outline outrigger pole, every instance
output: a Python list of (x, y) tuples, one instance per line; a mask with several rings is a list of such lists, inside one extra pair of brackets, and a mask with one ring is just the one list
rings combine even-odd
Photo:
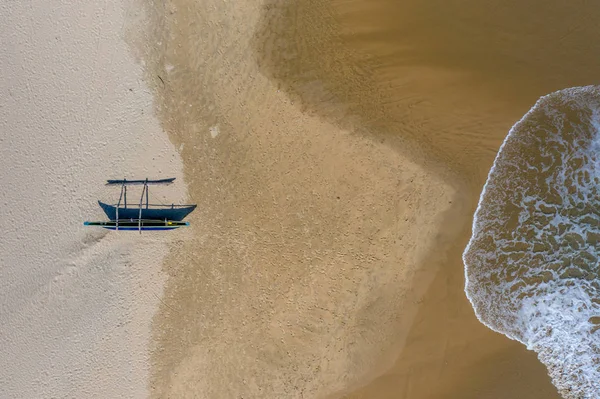
[(125, 200), (126, 202), (126, 193), (125, 191), (126, 189), (125, 183), (123, 183), (123, 184), (121, 187), (121, 191), (120, 196), (116, 209), (116, 224), (115, 229), (118, 230), (118, 225), (119, 215), (118, 217), (119, 207), (124, 194), (125, 193)]
[(142, 194), (140, 200), (139, 211), (138, 224), (138, 228), (141, 235), (141, 226), (142, 208), (143, 200), (144, 196), (144, 192), (146, 192), (147, 206), (145, 207), (148, 207), (148, 186), (147, 184), (148, 180), (147, 178), (143, 186)]
[[(127, 189), (127, 184), (139, 184), (139, 182), (143, 182), (143, 186), (142, 193), (140, 199), (139, 211), (138, 224), (138, 229), (141, 235), (142, 208), (144, 196), (145, 193), (146, 199), (146, 209), (150, 208), (149, 207), (149, 200), (148, 179), (142, 180), (138, 180), (128, 181), (125, 179), (121, 180), (109, 180), (107, 184), (111, 185), (121, 183), (121, 191), (119, 200), (116, 209), (116, 213), (115, 230), (119, 230), (119, 210), (120, 204), (122, 199), (124, 199), (124, 207), (127, 207), (126, 199)], [(174, 178), (170, 179), (166, 179), (158, 180), (151, 181), (157, 183), (168, 183), (173, 182)]]
[(119, 180), (107, 180), (107, 185), (121, 185), (121, 191), (118, 203), (117, 202), (116, 211), (115, 230), (119, 230), (119, 209), (122, 199), (124, 202), (124, 208), (127, 208), (127, 185), (143, 185), (142, 193), (140, 199), (138, 222), (138, 229), (141, 235), (142, 225), (142, 214), (144, 194), (146, 198), (146, 209), (149, 209), (149, 191), (148, 184), (171, 184), (176, 178), (169, 178), (153, 180), (146, 179), (142, 180), (129, 180), (125, 179)]

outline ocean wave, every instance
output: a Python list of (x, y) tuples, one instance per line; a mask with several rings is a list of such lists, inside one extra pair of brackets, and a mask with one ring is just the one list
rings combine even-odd
[(535, 351), (546, 366), (554, 384), (565, 398), (600, 398), (600, 85), (562, 90), (542, 97), (528, 113), (511, 129), (500, 149), (482, 192), (474, 220), (472, 237), (463, 255), (466, 278), (466, 293), (479, 319), (487, 326), (525, 344), (530, 349)]

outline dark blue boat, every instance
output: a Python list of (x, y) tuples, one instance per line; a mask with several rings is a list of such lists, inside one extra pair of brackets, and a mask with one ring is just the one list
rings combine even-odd
[[(158, 220), (181, 221), (196, 208), (196, 205), (155, 205), (149, 204), (149, 185), (170, 184), (174, 182), (175, 178), (164, 178), (166, 179), (151, 180), (147, 179), (139, 180), (108, 180), (106, 185), (117, 185), (121, 186), (121, 193), (118, 203), (114, 205), (107, 204), (100, 201), (98, 203), (110, 220), (129, 219)], [(132, 185), (143, 185), (139, 206), (135, 207), (128, 206), (127, 199), (127, 186)]]
[(164, 220), (181, 221), (196, 208), (196, 205), (151, 205), (144, 204), (141, 209), (141, 214), (139, 207), (128, 207), (118, 206), (118, 216), (117, 213), (117, 206), (108, 204), (98, 201), (99, 204), (107, 216), (109, 220), (126, 219)]
[[(157, 205), (149, 204), (149, 199), (148, 186), (158, 184), (171, 184), (176, 178), (164, 178), (166, 179), (151, 180), (147, 179), (141, 180), (108, 180), (106, 185), (117, 185), (121, 186), (121, 192), (117, 205), (112, 205), (97, 201), (109, 219), (109, 221), (99, 222), (84, 222), (84, 226), (97, 226), (113, 230), (137, 230), (141, 233), (144, 230), (170, 230), (185, 226), (190, 226), (188, 222), (181, 221), (196, 208), (196, 205)], [(127, 201), (127, 185), (143, 185), (139, 206), (135, 207), (128, 206)]]

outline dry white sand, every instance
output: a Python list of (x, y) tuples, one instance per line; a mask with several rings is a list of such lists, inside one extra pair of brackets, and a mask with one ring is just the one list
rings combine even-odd
[(168, 190), (169, 199), (157, 192), (159, 200), (180, 201), (185, 197), (181, 160), (152, 115), (152, 96), (141, 81), (141, 67), (134, 62), (122, 37), (127, 10), (123, 2), (100, 1), (83, 3), (67, 0), (48, 2), (37, 0), (31, 2), (3, 2), (0, 6), (0, 174), (1, 231), (0, 242), (0, 398), (99, 397), (147, 397), (147, 344), (152, 314), (162, 290), (161, 261), (167, 249), (167, 240), (185, 235), (186, 231), (161, 234), (114, 233), (82, 226), (84, 220), (105, 219), (95, 199), (114, 200), (119, 190), (107, 190), (103, 185), (106, 178), (176, 176), (180, 181)]

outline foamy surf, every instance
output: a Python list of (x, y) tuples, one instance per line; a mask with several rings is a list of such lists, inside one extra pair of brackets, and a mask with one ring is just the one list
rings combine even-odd
[(474, 219), (472, 237), (463, 255), (466, 277), (466, 292), (479, 319), (489, 327), (527, 345), (547, 367), (554, 384), (565, 398), (596, 398), (600, 392), (600, 280), (598, 276), (600, 249), (600, 128), (600, 88), (595, 86), (562, 90), (543, 97), (510, 131), (497, 156), (484, 187)]

